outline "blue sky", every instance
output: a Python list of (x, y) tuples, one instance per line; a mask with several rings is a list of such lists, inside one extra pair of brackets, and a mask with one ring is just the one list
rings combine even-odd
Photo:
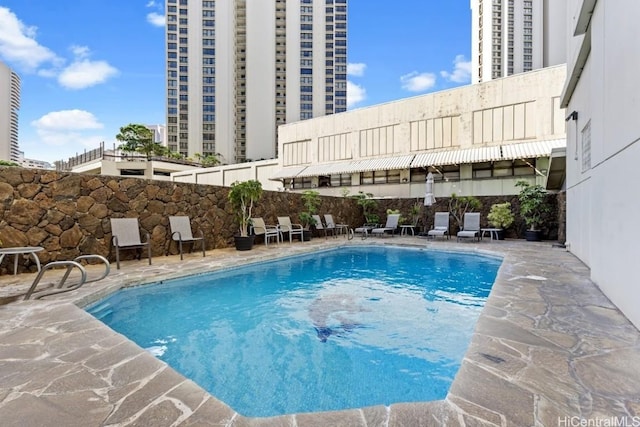
[[(17, 72), (22, 80), (19, 143), (27, 158), (49, 161), (64, 160), (78, 153), (98, 147), (102, 140), (111, 148), (120, 127), (131, 123), (164, 124), (164, 65), (164, 3), (160, 1), (138, 0), (0, 0), (0, 60)], [(379, 0), (349, 0), (348, 45), (349, 74), (348, 99), (350, 109), (373, 105), (467, 84), (470, 80), (470, 0), (406, 0), (396, 3)]]

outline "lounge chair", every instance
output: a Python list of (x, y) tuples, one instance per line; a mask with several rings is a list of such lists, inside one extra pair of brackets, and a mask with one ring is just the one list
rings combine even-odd
[(281, 239), (280, 235), (280, 231), (278, 227), (274, 225), (267, 225), (262, 217), (256, 217), (251, 219), (253, 229), (253, 233), (258, 236), (263, 236), (264, 240), (265, 246), (268, 246), (269, 239), (275, 237), (277, 243), (279, 243)]
[(436, 212), (434, 220), (434, 227), (427, 232), (427, 237), (435, 238), (439, 236), (444, 238), (446, 236), (448, 240), (450, 238), (449, 231), (450, 212)]
[(389, 231), (393, 237), (394, 232), (397, 230), (400, 216), (400, 214), (388, 214), (386, 223), (384, 227), (377, 228), (371, 229), (371, 234), (376, 235), (383, 235)]
[(192, 243), (190, 251), (191, 253), (197, 241), (201, 241), (203, 258), (205, 255), (205, 242), (202, 230), (199, 230), (200, 237), (194, 237), (192, 231), (189, 216), (169, 216), (169, 220), (171, 232), (171, 240), (169, 240), (167, 247), (166, 255), (168, 255), (172, 240), (178, 242), (179, 251), (181, 260), (183, 260), (183, 247), (182, 249), (183, 242), (187, 243), (191, 242)]
[(326, 226), (322, 221), (320, 215), (312, 215), (312, 217), (317, 222), (314, 226), (316, 230), (321, 231), (324, 233), (325, 238), (327, 238), (328, 234), (331, 233), (335, 238), (335, 228), (332, 223), (330, 226), (327, 222)]
[(464, 214), (463, 225), (463, 230), (457, 233), (457, 239), (459, 242), (461, 238), (470, 238), (472, 239), (477, 238), (478, 242), (480, 239), (480, 212), (468, 212)]
[(279, 230), (283, 233), (288, 233), (290, 241), (291, 243), (293, 239), (293, 235), (297, 235), (300, 236), (300, 241), (303, 241), (303, 235), (304, 229), (301, 224), (293, 224), (289, 216), (284, 216), (282, 217), (278, 217)]
[(354, 229), (354, 235), (357, 234), (361, 234), (362, 239), (366, 239), (373, 229), (377, 228), (381, 225), (377, 223), (364, 223), (363, 225)]
[(150, 266), (152, 264), (151, 257), (151, 250), (149, 233), (145, 233), (146, 238), (144, 242), (141, 239), (140, 235), (139, 222), (137, 218), (113, 218), (110, 220), (112, 232), (111, 249), (115, 248), (117, 269), (120, 269), (120, 257), (119, 253), (120, 249), (137, 249), (138, 251), (137, 259), (141, 259), (141, 253), (143, 248), (147, 247), (149, 264)]

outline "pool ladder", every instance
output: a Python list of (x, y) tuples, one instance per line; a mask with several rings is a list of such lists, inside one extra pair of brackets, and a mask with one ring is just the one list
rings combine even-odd
[[(27, 300), (33, 295), (35, 300), (50, 295), (71, 291), (79, 288), (86, 283), (97, 281), (102, 279), (108, 275), (110, 271), (110, 265), (108, 260), (104, 257), (100, 255), (83, 255), (75, 258), (73, 261), (54, 261), (47, 264), (42, 268), (34, 280), (31, 286), (25, 295), (23, 300)], [(35, 292), (35, 290), (46, 271), (50, 270), (57, 267), (65, 267), (66, 271), (56, 286), (55, 284), (52, 289)], [(98, 277), (87, 281), (87, 274), (85, 269), (80, 263), (81, 260), (96, 259), (102, 261), (105, 265), (105, 271)], [(68, 278), (74, 268), (77, 268), (80, 272), (80, 279), (77, 283), (65, 284)]]

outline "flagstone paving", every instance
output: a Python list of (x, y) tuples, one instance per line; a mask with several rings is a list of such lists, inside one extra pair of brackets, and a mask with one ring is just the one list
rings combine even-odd
[[(75, 291), (26, 302), (13, 297), (27, 291), (36, 274), (0, 275), (0, 426), (13, 426), (299, 426), (554, 426), (589, 425), (615, 421), (622, 425), (640, 425), (640, 333), (589, 279), (589, 269), (570, 253), (547, 242), (535, 243), (515, 240), (478, 242), (430, 241), (414, 237), (347, 239), (315, 238), (311, 242), (258, 245), (249, 253), (226, 249), (208, 251), (206, 257), (193, 253), (180, 262), (179, 256), (155, 257), (151, 267), (144, 261), (127, 261), (100, 282), (90, 283)], [(312, 251), (336, 245), (361, 244), (408, 244), (431, 249), (475, 251), (504, 255), (504, 262), (477, 325), (472, 341), (446, 399), (432, 402), (397, 404), (332, 412), (298, 414), (256, 419), (244, 417), (142, 349), (85, 312), (82, 307), (126, 286)], [(100, 273), (101, 266), (88, 266), (89, 275)]]

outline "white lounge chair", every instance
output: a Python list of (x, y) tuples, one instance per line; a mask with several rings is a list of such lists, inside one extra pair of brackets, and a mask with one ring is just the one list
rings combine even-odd
[(192, 243), (190, 252), (192, 251), (197, 241), (201, 241), (203, 258), (205, 255), (205, 242), (202, 230), (199, 230), (200, 237), (194, 237), (192, 231), (189, 216), (169, 216), (170, 227), (171, 231), (171, 240), (169, 240), (167, 247), (166, 255), (168, 255), (172, 240), (178, 242), (179, 251), (181, 260), (183, 260), (183, 247), (182, 249), (183, 242), (188, 243)]
[(267, 225), (264, 220), (264, 219), (260, 217), (252, 218), (251, 219), (254, 234), (258, 236), (263, 236), (264, 240), (265, 246), (268, 246), (269, 239), (275, 237), (276, 243), (280, 243), (281, 240), (280, 231), (278, 227), (274, 225)]
[(112, 218), (110, 219), (112, 234), (111, 243), (112, 243), (111, 247), (115, 248), (117, 269), (120, 269), (119, 255), (120, 249), (138, 249), (138, 254), (137, 258), (141, 260), (141, 253), (143, 248), (147, 247), (149, 264), (150, 266), (152, 264), (151, 257), (151, 250), (149, 233), (145, 233), (146, 239), (142, 242), (140, 235), (139, 222), (137, 218)]
[(278, 217), (278, 223), (280, 232), (284, 233), (288, 233), (290, 241), (291, 243), (294, 235), (300, 236), (300, 241), (303, 241), (303, 235), (304, 229), (301, 224), (293, 224), (289, 216), (284, 216), (282, 217)]
[(450, 212), (435, 212), (434, 225), (433, 229), (429, 230), (427, 234), (428, 238), (429, 237), (435, 238), (439, 236), (444, 238), (446, 236), (448, 240), (450, 237), (449, 232)]
[(383, 235), (389, 231), (393, 237), (394, 232), (397, 230), (400, 216), (400, 214), (388, 214), (386, 223), (384, 227), (376, 228), (372, 229), (371, 232), (374, 235)]
[(457, 239), (459, 242), (461, 238), (470, 238), (472, 239), (477, 238), (478, 242), (480, 239), (480, 212), (468, 212), (464, 214), (463, 225), (463, 230), (457, 233)]

